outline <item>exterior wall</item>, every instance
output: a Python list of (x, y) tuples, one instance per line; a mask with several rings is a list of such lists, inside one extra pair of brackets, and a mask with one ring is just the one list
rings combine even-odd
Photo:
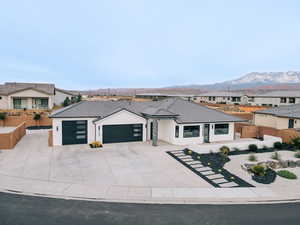
[[(258, 126), (263, 126), (270, 127), (278, 129), (288, 129), (289, 119), (289, 118), (278, 117), (270, 115), (262, 114), (254, 114), (254, 124)], [(300, 119), (294, 119), (294, 128), (300, 128)]]
[(109, 116), (103, 119), (96, 122), (95, 121), (96, 127), (96, 140), (101, 142), (102, 144), (103, 140), (102, 141), (103, 134), (103, 126), (106, 125), (111, 125), (130, 124), (143, 124), (143, 141), (146, 141), (147, 139), (147, 131), (146, 127), (147, 121), (146, 119), (135, 114), (127, 111), (125, 110), (123, 110), (119, 112)]
[(286, 97), (287, 101), (286, 103), (281, 103), (280, 101), (280, 97), (254, 97), (254, 101), (250, 103), (252, 104), (250, 105), (257, 105), (261, 106), (264, 105), (281, 106), (288, 105), (299, 104), (300, 102), (300, 98), (295, 98), (295, 103), (289, 103), (289, 97)]
[(236, 101), (232, 101), (232, 97), (224, 96), (199, 96), (201, 97), (197, 97), (197, 102), (201, 102), (216, 103), (214, 104), (218, 103), (233, 104), (248, 104), (248, 97), (246, 96), (232, 96), (235, 97), (240, 97), (241, 99), (241, 101), (237, 102)]
[(61, 105), (64, 101), (66, 98), (67, 96), (68, 98), (69, 96), (70, 100), (73, 95), (67, 94), (58, 90), (56, 90), (55, 93), (54, 100), (54, 104), (57, 105)]
[[(204, 127), (204, 123), (186, 124), (178, 124), (173, 120), (158, 120), (158, 139), (175, 145), (188, 145), (203, 144), (204, 140), (203, 131)], [(214, 128), (215, 124), (211, 122), (210, 127), (210, 142), (212, 142), (234, 140), (234, 123), (228, 123), (229, 125), (229, 133), (225, 135), (215, 135), (214, 132)], [(200, 133), (199, 137), (184, 138), (183, 136), (184, 126), (193, 126), (195, 125), (199, 125), (200, 127)], [(179, 136), (177, 139), (175, 136), (175, 127), (179, 125)], [(150, 135), (150, 122), (152, 121), (149, 121), (148, 128), (148, 132)], [(150, 137), (151, 136), (148, 137), (148, 141)]]
[(88, 131), (87, 137), (88, 143), (95, 141), (95, 127), (93, 123), (93, 121), (97, 118), (53, 118), (52, 122), (53, 130), (53, 146), (58, 146), (62, 145), (62, 121), (84, 120), (87, 120), (87, 133)]
[(22, 91), (9, 95), (8, 98), (8, 109), (13, 109), (13, 99), (14, 97), (27, 98), (27, 107), (28, 109), (32, 109), (32, 105), (33, 99), (31, 98), (48, 98), (48, 108), (51, 109), (53, 108), (54, 98), (54, 96), (52, 95), (48, 95), (44, 93), (40, 92), (30, 89)]
[(1, 99), (0, 100), (0, 109), (8, 109), (8, 104), (9, 106), (8, 101), (8, 97), (6, 96), (1, 96), (0, 94)]

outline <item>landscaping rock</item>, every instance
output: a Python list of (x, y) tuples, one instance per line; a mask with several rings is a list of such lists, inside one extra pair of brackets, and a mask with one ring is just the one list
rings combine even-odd
[(300, 160), (297, 160), (296, 163), (297, 166), (300, 167)]
[(289, 165), (289, 161), (287, 160), (281, 160), (280, 163), (282, 168), (287, 168)]
[(288, 166), (292, 168), (296, 167), (297, 165), (295, 161), (290, 160), (289, 162), (288, 160)]

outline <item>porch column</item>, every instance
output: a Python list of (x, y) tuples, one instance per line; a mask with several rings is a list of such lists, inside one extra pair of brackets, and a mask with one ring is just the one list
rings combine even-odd
[(158, 123), (157, 119), (154, 119), (153, 121), (152, 136), (153, 134), (152, 139), (152, 144), (153, 146), (157, 146), (158, 136)]

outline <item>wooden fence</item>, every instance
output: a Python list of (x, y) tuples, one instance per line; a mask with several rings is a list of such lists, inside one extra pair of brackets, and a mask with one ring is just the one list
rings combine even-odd
[[(0, 126), (17, 126), (22, 123), (25, 122), (25, 126), (27, 127), (32, 126), (51, 126), (52, 124), (52, 119), (48, 117), (50, 112), (46, 111), (26, 110), (27, 111), (19, 110), (6, 110), (8, 111), (4, 111), (7, 115), (4, 121), (0, 121)], [(37, 121), (33, 119), (35, 111), (41, 115), (41, 119)]]
[(287, 129), (281, 130), (269, 127), (261, 126), (257, 126), (245, 123), (236, 123), (235, 126), (235, 132), (237, 132), (241, 134), (241, 138), (261, 138), (265, 135), (280, 137), (284, 143), (290, 143), (293, 139), (299, 137), (300, 139), (300, 132), (299, 132), (294, 129)]
[(53, 146), (53, 132), (54, 131), (50, 130), (48, 132), (48, 146), (51, 146), (49, 147)]
[(15, 146), (26, 133), (26, 126), (25, 121), (18, 126), (12, 132), (0, 134), (0, 149), (11, 149), (15, 147)]

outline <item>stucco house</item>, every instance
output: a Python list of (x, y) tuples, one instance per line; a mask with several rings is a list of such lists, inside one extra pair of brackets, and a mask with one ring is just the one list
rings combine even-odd
[(248, 97), (242, 92), (230, 92), (222, 91), (224, 92), (218, 91), (220, 92), (209, 92), (198, 95), (197, 96), (197, 101), (202, 102), (214, 103), (223, 104), (247, 104), (248, 102)]
[(265, 126), (274, 128), (278, 129), (282, 129), (295, 128), (299, 129), (300, 127), (300, 104), (297, 104), (293, 105), (276, 107), (264, 110), (256, 111), (254, 113), (254, 124), (260, 126)]
[(196, 103), (184, 100), (180, 98), (171, 98), (159, 101), (143, 102), (119, 101), (84, 101), (53, 112), (50, 116), (53, 120), (53, 145), (82, 144), (90, 143), (94, 141), (99, 141), (103, 143), (112, 143), (136, 141), (148, 141), (152, 140), (152, 145), (157, 145), (157, 141), (161, 140), (176, 145), (201, 144), (207, 142), (234, 140), (234, 123), (243, 121), (242, 119), (202, 106)]
[(0, 109), (52, 109), (54, 105), (60, 105), (66, 97), (70, 98), (76, 95), (71, 92), (56, 88), (54, 84), (46, 83), (25, 83), (7, 82), (0, 86)]

